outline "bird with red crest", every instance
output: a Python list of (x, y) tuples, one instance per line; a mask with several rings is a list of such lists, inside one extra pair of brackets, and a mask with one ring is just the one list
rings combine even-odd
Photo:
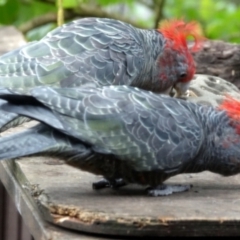
[[(173, 176), (184, 173), (196, 173), (204, 171), (209, 171), (226, 176), (231, 176), (240, 172), (240, 102), (230, 98), (226, 99), (218, 108), (178, 99), (128, 86), (110, 86), (99, 88), (64, 88), (39, 87), (32, 90), (30, 96), (26, 96), (6, 90), (0, 89), (0, 97), (6, 101), (0, 108), (7, 112), (21, 114), (43, 123), (28, 130), (0, 139), (0, 160), (26, 156), (33, 154), (41, 154), (53, 156), (60, 156), (70, 165), (98, 175), (102, 175), (106, 179), (93, 183), (95, 189), (106, 187), (118, 187), (128, 184), (135, 183), (149, 186), (148, 195), (159, 196), (190, 190), (191, 185), (182, 186), (176, 185), (165, 185), (164, 181)], [(27, 143), (22, 147), (22, 142)]]
[[(172, 56), (176, 55), (176, 60), (179, 64), (177, 71), (180, 77), (175, 83), (175, 87), (179, 96), (180, 96), (188, 90), (189, 83), (192, 79), (196, 69), (195, 63), (193, 58), (192, 53), (201, 50), (202, 44), (205, 39), (201, 27), (198, 23), (194, 21), (187, 23), (181, 20), (174, 19), (170, 21), (166, 20), (161, 23), (159, 28), (162, 33), (167, 40), (166, 47), (170, 51), (166, 55), (170, 52)], [(194, 43), (192, 47), (188, 47), (187, 40), (188, 37), (193, 37)], [(164, 58), (169, 59), (169, 55)], [(180, 57), (182, 60), (178, 61)], [(162, 61), (166, 61), (163, 58)], [(171, 66), (171, 64), (168, 65)]]
[[(191, 51), (199, 49), (204, 38), (198, 24), (194, 22), (186, 23), (182, 20), (177, 20), (167, 21), (161, 24), (158, 30), (152, 30), (140, 29), (128, 24), (114, 19), (98, 18), (82, 18), (68, 23), (52, 31), (39, 41), (29, 43), (22, 47), (6, 54), (0, 57), (0, 87), (6, 87), (10, 89), (19, 90), (26, 95), (33, 87), (44, 85), (64, 88), (69, 87), (81, 88), (86, 86), (99, 87), (113, 85), (129, 85), (158, 93), (162, 93), (174, 87), (178, 89), (180, 95), (187, 91), (189, 82), (192, 78), (195, 72), (195, 66), (194, 61), (191, 55)], [(22, 121), (14, 115), (8, 115), (4, 112), (0, 112), (0, 129), (12, 126)], [(187, 43), (187, 38), (189, 35), (194, 37), (195, 44), (193, 48), (188, 48)]]

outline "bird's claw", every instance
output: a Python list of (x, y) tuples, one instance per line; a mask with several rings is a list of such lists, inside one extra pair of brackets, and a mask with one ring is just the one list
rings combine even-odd
[(156, 197), (157, 196), (165, 196), (170, 195), (174, 193), (187, 191), (192, 188), (192, 185), (167, 185), (161, 184), (163, 185), (160, 185), (155, 188), (149, 188), (147, 189), (148, 193), (148, 195)]
[(125, 186), (126, 184), (123, 179), (119, 178), (120, 179), (108, 180), (104, 178), (98, 181), (93, 183), (92, 186), (93, 189), (98, 190), (104, 188), (109, 188), (116, 189), (120, 187)]

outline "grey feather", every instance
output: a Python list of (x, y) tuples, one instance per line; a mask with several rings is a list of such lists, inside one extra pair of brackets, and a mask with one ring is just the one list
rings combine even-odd
[(88, 157), (91, 153), (91, 148), (72, 138), (62, 134), (59, 132), (43, 124), (39, 124), (30, 129), (25, 131), (2, 138), (0, 138), (0, 159), (8, 159), (30, 155), (44, 155), (57, 156), (62, 159), (66, 159), (71, 160), (84, 158)]
[[(1, 91), (5, 94), (0, 96), (6, 102), (0, 106), (0, 110), (3, 108), (11, 113), (16, 112), (43, 122), (49, 126), (40, 123), (40, 126), (23, 133), (0, 139), (0, 158), (9, 158), (31, 154), (61, 155), (68, 164), (93, 173), (101, 175), (110, 181), (121, 178), (124, 182), (131, 183), (147, 184), (154, 187), (153, 195), (165, 194), (155, 187), (168, 178), (177, 174), (199, 172), (207, 170), (227, 176), (233, 175), (240, 172), (240, 146), (240, 135), (238, 130), (239, 122), (234, 122), (225, 112), (215, 108), (196, 104), (141, 90), (127, 86), (112, 86), (99, 88), (63, 88), (40, 87), (34, 89), (30, 92), (31, 96), (26, 96), (9, 91)], [(30, 141), (33, 135), (35, 140)]]
[(101, 153), (110, 153), (119, 159), (126, 161), (138, 171), (144, 171), (177, 169), (191, 159), (197, 155), (204, 139), (204, 134), (197, 119), (192, 116), (192, 112), (187, 109), (185, 105), (191, 105), (191, 103), (187, 103), (167, 97), (150, 93), (126, 86), (111, 86), (111, 87), (83, 89), (59, 89), (47, 87), (40, 87), (36, 88), (31, 91), (33, 98), (40, 102), (38, 106), (31, 106), (31, 101), (27, 101), (23, 96), (22, 105), (19, 97), (17, 106), (10, 98), (5, 97), (9, 102), (2, 106), (3, 110), (20, 114), (43, 122), (54, 128), (59, 130), (66, 134), (82, 141), (92, 146), (95, 151)]
[[(83, 18), (64, 25), (47, 34), (44, 38), (37, 42), (33, 42), (0, 57), (0, 86), (5, 87), (17, 92), (28, 94), (31, 89), (37, 86), (52, 86), (64, 88), (67, 87), (98, 87), (110, 85), (129, 85), (138, 87), (156, 92), (164, 91), (181, 79), (179, 73), (188, 69), (184, 53), (178, 53), (184, 56), (178, 57), (176, 51), (168, 51), (165, 53), (166, 40), (160, 32), (155, 30), (145, 30), (136, 28), (126, 23), (112, 19), (96, 18)], [(161, 58), (166, 59), (180, 59), (180, 61), (173, 61), (169, 66), (161, 65)], [(15, 116), (9, 115), (9, 121), (15, 119)], [(167, 76), (167, 81), (161, 78), (162, 75)], [(5, 127), (9, 124), (4, 122)], [(0, 124), (0, 129), (4, 126)], [(5, 114), (3, 111), (0, 116)]]

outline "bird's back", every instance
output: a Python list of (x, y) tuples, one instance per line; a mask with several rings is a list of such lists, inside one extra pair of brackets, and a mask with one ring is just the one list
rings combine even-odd
[(140, 171), (164, 170), (165, 171), (178, 171), (181, 166), (195, 157), (200, 149), (204, 138), (203, 123), (200, 123), (197, 117), (192, 111), (195, 108), (202, 108), (194, 104), (130, 87), (124, 86), (109, 86), (111, 87), (78, 89), (73, 88), (55, 89), (47, 87), (41, 87), (34, 89), (31, 93), (35, 99), (44, 104), (37, 107), (32, 101), (28, 101), (21, 106), (21, 98), (17, 99), (17, 104), (7, 105), (2, 109), (12, 112), (34, 118), (47, 124), (70, 136), (74, 137), (86, 143), (91, 145), (96, 152), (106, 154), (111, 154), (133, 166), (135, 170)]
[(48, 85), (63, 87), (100, 86), (109, 85), (130, 85), (144, 68), (144, 57), (145, 51), (141, 31), (128, 24), (115, 20), (109, 19), (87, 18), (71, 22), (52, 31), (39, 41), (30, 43), (14, 51), (8, 53), (0, 57), (0, 86), (12, 88), (26, 93), (31, 88), (35, 86)]

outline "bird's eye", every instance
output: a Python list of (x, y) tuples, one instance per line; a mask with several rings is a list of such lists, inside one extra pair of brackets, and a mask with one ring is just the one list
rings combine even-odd
[(184, 78), (188, 75), (186, 73), (182, 73), (181, 75), (180, 73), (180, 78)]

